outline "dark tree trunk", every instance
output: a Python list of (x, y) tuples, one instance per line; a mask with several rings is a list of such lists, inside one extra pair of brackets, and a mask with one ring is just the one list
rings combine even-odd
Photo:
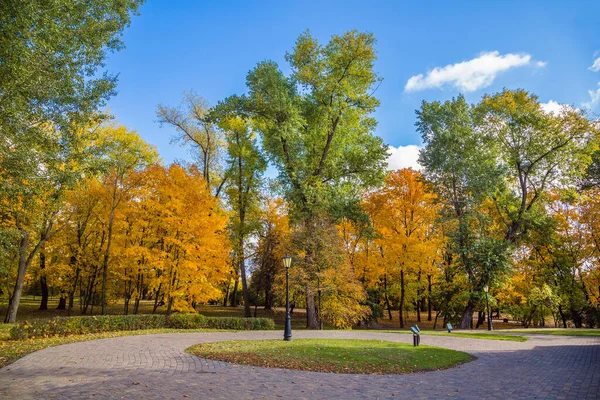
[(242, 281), (242, 288), (244, 304), (244, 314), (245, 318), (249, 318), (252, 316), (251, 312), (247, 281), (246, 275), (246, 271), (244, 257), (243, 243), (243, 239), (240, 240), (239, 261), (239, 267), (241, 275)]
[(67, 303), (67, 299), (66, 294), (62, 293), (59, 299), (59, 301), (58, 305), (56, 309), (59, 310), (66, 310)]
[(472, 326), (473, 315), (474, 311), (474, 307), (472, 299), (469, 299), (469, 301), (459, 324), (459, 329), (470, 329)]
[(162, 283), (160, 283), (155, 295), (154, 303), (153, 308), (153, 312), (151, 313), (155, 314), (159, 304), (160, 293), (162, 285)]
[(485, 313), (482, 311), (478, 311), (478, 317), (476, 325), (476, 329), (478, 329), (480, 325), (482, 325), (485, 321), (485, 316), (484, 318)]
[(391, 322), (392, 318), (392, 312), (390, 303), (389, 298), (387, 292), (387, 275), (388, 274), (384, 273), (384, 299), (388, 312), (388, 318)]
[(399, 327), (404, 329), (405, 325), (404, 309), (405, 305), (405, 286), (404, 273), (403, 269), (401, 269), (400, 274), (400, 294), (399, 315)]
[(315, 330), (319, 328), (318, 318), (317, 313), (313, 291), (311, 286), (307, 286), (306, 305), (307, 324), (306, 327), (308, 329), (313, 329)]
[(431, 300), (432, 289), (431, 274), (427, 276), (428, 281), (428, 285), (427, 304), (427, 312), (428, 314), (427, 321), (431, 321), (432, 319), (432, 298)]
[(563, 328), (567, 328), (567, 320), (565, 314), (563, 312), (562, 307), (563, 306), (559, 305), (558, 309), (561, 319), (563, 323)]
[(230, 301), (230, 306), (233, 307), (237, 307), (237, 295), (239, 280), (240, 279), (236, 277), (232, 294)]
[(274, 294), (269, 284), (265, 289), (265, 301), (264, 310), (267, 311), (273, 310), (272, 309), (274, 301)]
[(19, 251), (18, 269), (17, 278), (12, 294), (10, 297), (6, 316), (4, 322), (7, 323), (15, 323), (19, 304), (22, 292), (25, 275), (28, 266), (27, 259), (27, 253), (29, 245), (29, 233), (22, 230), (21, 235)]
[[(69, 301), (68, 309), (69, 313), (72, 309), (74, 304), (74, 297), (75, 293), (78, 283), (80, 273), (80, 269), (78, 266), (76, 269), (73, 285), (68, 295)], [(74, 262), (72, 256), (72, 262)]]
[(230, 282), (228, 282), (225, 294), (223, 301), (223, 306), (227, 306), (228, 301), (230, 292)]
[(39, 310), (48, 310), (48, 299), (49, 297), (47, 281), (45, 270), (46, 264), (46, 258), (43, 249), (40, 253), (40, 276), (41, 296), (42, 294)]

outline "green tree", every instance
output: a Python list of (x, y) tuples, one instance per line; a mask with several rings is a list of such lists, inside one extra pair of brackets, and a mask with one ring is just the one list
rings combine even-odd
[[(383, 179), (387, 149), (380, 138), (372, 135), (377, 122), (371, 115), (379, 103), (372, 93), (380, 79), (372, 68), (376, 58), (374, 48), (375, 40), (372, 34), (353, 31), (333, 36), (328, 45), (322, 46), (307, 32), (300, 36), (293, 51), (285, 56), (291, 67), (291, 75), (286, 77), (273, 61), (262, 61), (247, 76), (248, 95), (230, 99), (245, 113), (251, 116), (256, 128), (261, 134), (262, 143), (269, 160), (278, 168), (282, 192), (291, 206), (292, 218), (303, 226), (305, 232), (315, 231), (308, 226), (316, 224), (320, 214), (327, 214), (340, 199), (359, 196), (360, 190), (379, 184)], [(307, 302), (307, 326), (315, 330), (318, 326), (314, 294), (316, 279), (306, 279), (305, 293)], [(309, 272), (317, 263), (307, 246), (302, 264)], [(307, 276), (316, 276), (314, 271)]]
[(598, 130), (582, 111), (566, 106), (558, 113), (545, 113), (536, 96), (523, 90), (506, 90), (492, 95), (485, 95), (477, 108), (480, 119), (478, 126), (481, 132), (498, 151), (498, 163), (506, 167), (504, 179), (507, 184), (503, 191), (495, 195), (496, 210), (500, 219), (505, 226), (505, 239), (512, 243), (517, 243), (529, 229), (534, 228), (545, 213), (542, 205), (548, 193), (566, 185), (572, 186), (576, 178), (583, 176), (591, 161), (591, 155), (596, 144), (593, 140)]
[[(493, 223), (485, 213), (484, 202), (503, 186), (503, 168), (497, 165), (495, 149), (488, 137), (480, 134), (477, 128), (477, 118), (474, 108), (466, 102), (462, 95), (457, 98), (444, 102), (422, 103), (421, 109), (417, 112), (418, 120), (416, 124), (418, 130), (422, 135), (424, 146), (418, 161), (424, 166), (423, 175), (433, 184), (443, 208), (442, 216), (453, 223), (447, 224), (446, 233), (452, 245), (451, 251), (462, 270), (466, 273), (470, 288), (467, 298), (467, 303), (460, 324), (460, 328), (468, 328), (472, 321), (474, 309), (484, 285), (491, 283), (499, 266), (506, 267), (506, 247), (502, 241), (494, 240)], [(501, 265), (492, 265), (495, 259)]]
[(218, 127), (215, 120), (211, 117), (209, 104), (194, 92), (184, 92), (182, 107), (170, 107), (159, 104), (157, 111), (158, 122), (162, 125), (168, 125), (175, 128), (176, 134), (173, 138), (173, 142), (180, 142), (191, 147), (191, 153), (197, 160), (208, 189), (212, 189), (215, 197), (219, 196), (227, 180), (227, 175), (222, 169), (223, 153), (227, 145), (223, 133)]
[(102, 118), (96, 112), (114, 92), (117, 77), (106, 74), (100, 75), (99, 70), (107, 53), (122, 48), (120, 34), (130, 21), (131, 14), (137, 11), (142, 1), (130, 0), (103, 0), (91, 2), (75, 2), (63, 0), (31, 1), (8, 0), (3, 2), (0, 18), (0, 122), (0, 193), (11, 209), (2, 213), (3, 225), (14, 228), (12, 236), (18, 242), (9, 250), (18, 254), (19, 264), (15, 287), (12, 294), (6, 321), (14, 322), (22, 288), (24, 274), (39, 250), (52, 234), (64, 190), (73, 177), (75, 166), (71, 164), (73, 155), (80, 153), (78, 132), (88, 126), (91, 120)]
[(248, 287), (246, 265), (246, 248), (250, 235), (258, 230), (260, 221), (259, 202), (259, 191), (262, 175), (266, 168), (266, 161), (259, 150), (256, 141), (256, 136), (249, 126), (248, 122), (238, 117), (226, 117), (221, 121), (220, 126), (224, 131), (227, 142), (228, 157), (227, 162), (228, 167), (226, 173), (228, 180), (226, 188), (226, 194), (233, 212), (229, 227), (234, 245), (235, 259), (242, 281), (242, 287), (244, 302), (245, 317), (251, 317), (250, 302)]

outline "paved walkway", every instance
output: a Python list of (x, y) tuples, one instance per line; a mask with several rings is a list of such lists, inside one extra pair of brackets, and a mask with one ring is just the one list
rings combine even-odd
[[(456, 337), (422, 336), (422, 343), (465, 351), (479, 358), (474, 361), (448, 370), (402, 375), (347, 375), (258, 368), (203, 360), (185, 353), (186, 348), (198, 342), (240, 339), (280, 339), (282, 332), (241, 332), (237, 333), (184, 333), (132, 336), (69, 344), (34, 352), (0, 371), (0, 399), (48, 398), (53, 399), (92, 398), (157, 399), (264, 399), (336, 399), (378, 398), (431, 399), (600, 399), (600, 337), (532, 336), (528, 342), (517, 342), (469, 339)], [(368, 339), (380, 339), (401, 342), (411, 342), (411, 335), (358, 331), (294, 331), (294, 338), (314, 337)]]

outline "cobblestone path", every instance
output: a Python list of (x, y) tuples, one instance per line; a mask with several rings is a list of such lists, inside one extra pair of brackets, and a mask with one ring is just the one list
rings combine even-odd
[[(76, 398), (147, 399), (304, 399), (448, 399), (600, 399), (600, 337), (575, 337), (540, 335), (531, 336), (527, 343), (440, 336), (423, 336), (421, 343), (469, 352), (479, 359), (451, 369), (404, 375), (348, 375), (259, 368), (203, 360), (184, 352), (187, 347), (200, 342), (239, 339), (280, 339), (282, 332), (244, 332), (216, 333), (183, 333), (131, 336), (68, 344), (35, 352), (0, 370), (0, 399), (72, 399)], [(410, 343), (413, 337), (405, 334), (359, 331), (294, 331), (294, 338), (330, 338), (379, 339)]]

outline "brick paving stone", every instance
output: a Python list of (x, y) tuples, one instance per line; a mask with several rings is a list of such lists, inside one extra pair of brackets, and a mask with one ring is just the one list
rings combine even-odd
[[(68, 344), (35, 352), (0, 370), (0, 399), (88, 399), (233, 399), (327, 399), (331, 398), (358, 399), (428, 399), (437, 398), (460, 399), (599, 399), (600, 367), (600, 337), (578, 337), (531, 335), (527, 342), (518, 342), (472, 339), (447, 336), (423, 336), (421, 343), (468, 352), (478, 358), (474, 361), (446, 370), (400, 375), (370, 375), (322, 373), (243, 366), (202, 359), (185, 353), (186, 348), (200, 342), (243, 339), (281, 339), (282, 332), (233, 332), (183, 333), (131, 336)], [(365, 331), (294, 331), (294, 338), (327, 338), (376, 339), (412, 343), (411, 335)]]

